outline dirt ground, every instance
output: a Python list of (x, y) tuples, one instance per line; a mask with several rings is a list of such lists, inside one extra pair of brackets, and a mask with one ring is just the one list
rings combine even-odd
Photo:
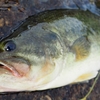
[[(13, 29), (17, 28), (21, 22), (22, 21), (26, 19), (27, 17), (37, 13), (45, 10), (58, 9), (69, 8), (73, 8), (77, 9), (77, 8), (74, 3), (70, 3), (70, 2), (74, 0), (72, 0), (69, 2), (67, 1), (69, 0), (0, 0), (0, 39), (4, 38), (8, 36), (10, 36), (9, 35)], [(0, 100), (80, 100), (80, 98), (84, 97), (88, 92), (94, 81), (94, 78), (87, 83), (79, 83), (62, 87), (61, 88), (53, 89), (42, 91), (28, 92), (12, 93), (0, 94)], [(100, 100), (100, 76), (92, 92), (89, 96), (87, 100)], [(100, 6), (100, 0), (96, 0), (97, 3), (96, 3), (99, 8)], [(87, 1), (89, 0), (85, 0), (83, 1)], [(76, 0), (78, 1), (80, 0)], [(66, 6), (65, 4), (66, 2)]]

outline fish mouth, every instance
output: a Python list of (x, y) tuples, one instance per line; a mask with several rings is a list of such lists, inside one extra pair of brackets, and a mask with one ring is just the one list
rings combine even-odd
[(0, 63), (0, 75), (1, 73), (6, 74), (10, 74), (11, 76), (11, 74), (16, 77), (22, 77), (28, 74), (30, 70), (30, 66), (27, 62), (27, 61), (20, 58), (15, 59), (17, 58), (12, 58), (8, 59), (8, 58), (5, 60), (1, 60)]
[(13, 73), (11, 74), (17, 77), (21, 77), (20, 73), (12, 66), (2, 62), (0, 62), (0, 68), (2, 69), (7, 73)]

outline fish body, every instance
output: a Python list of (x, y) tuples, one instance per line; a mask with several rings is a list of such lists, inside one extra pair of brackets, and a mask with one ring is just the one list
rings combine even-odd
[[(22, 91), (29, 91), (42, 90), (59, 87), (73, 83), (85, 81), (93, 78), (97, 76), (99, 69), (100, 71), (100, 38), (100, 16), (98, 16), (94, 15), (89, 12), (80, 11), (76, 12), (66, 11), (60, 10), (62, 11), (56, 10), (58, 11), (49, 11), (45, 13), (38, 15), (37, 16), (35, 20), (36, 20), (34, 26), (32, 22), (33, 17), (29, 19), (28, 24), (26, 29), (22, 31), (21, 28), (27, 24), (23, 24), (19, 29), (14, 32), (17, 33), (17, 36), (10, 37), (5, 39), (0, 42), (0, 92)], [(52, 16), (52, 21), (51, 19)]]

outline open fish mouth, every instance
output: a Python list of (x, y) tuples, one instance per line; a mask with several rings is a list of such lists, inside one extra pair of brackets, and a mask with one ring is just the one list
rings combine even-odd
[(27, 63), (23, 63), (26, 61), (22, 62), (12, 62), (12, 58), (10, 62), (10, 60), (6, 61), (7, 60), (3, 61), (0, 61), (0, 73), (6, 74), (10, 74), (11, 76), (11, 74), (16, 77), (22, 77), (26, 75), (28, 72), (29, 74), (29, 65)]
[(8, 73), (13, 73), (11, 74), (17, 77), (21, 77), (20, 73), (12, 66), (7, 64), (3, 62), (0, 62), (0, 68), (3, 69)]

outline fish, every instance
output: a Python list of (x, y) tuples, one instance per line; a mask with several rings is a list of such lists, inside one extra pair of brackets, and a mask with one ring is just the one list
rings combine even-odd
[(82, 82), (92, 79), (96, 77), (100, 69), (100, 16), (95, 15), (89, 12), (90, 11), (72, 10), (55, 10), (51, 11), (46, 11), (30, 17), (17, 29), (9, 36), (4, 39), (0, 41), (0, 92), (9, 92), (30, 91), (35, 91), (51, 89), (75, 83)]

